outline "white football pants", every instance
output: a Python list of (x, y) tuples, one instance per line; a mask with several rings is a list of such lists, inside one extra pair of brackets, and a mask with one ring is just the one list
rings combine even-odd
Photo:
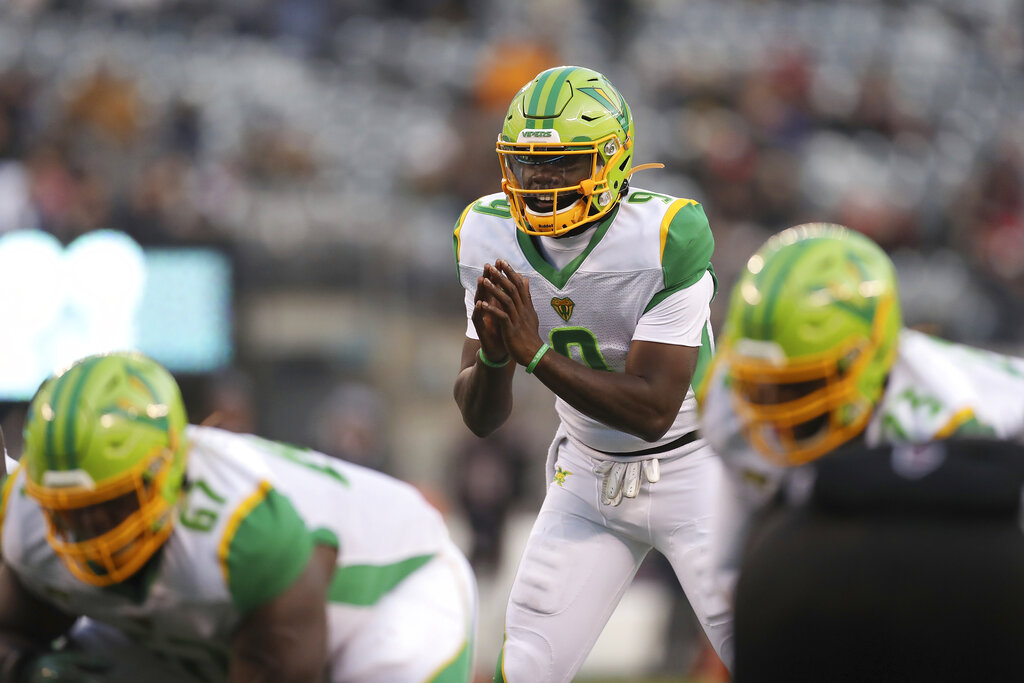
[(722, 471), (719, 459), (706, 444), (682, 456), (672, 454), (661, 460), (661, 480), (652, 485), (645, 480), (636, 499), (624, 498), (617, 508), (601, 504), (601, 477), (593, 472), (599, 462), (559, 432), (552, 446), (554, 461), (549, 474), (557, 467), (566, 474), (550, 481), (547, 493), (521, 559), (506, 611), (506, 634), (495, 680), (517, 683), (569, 682), (583, 663), (647, 553), (653, 548), (666, 555), (708, 638), (724, 662), (732, 663), (732, 614), (713, 576), (709, 548), (714, 501)]

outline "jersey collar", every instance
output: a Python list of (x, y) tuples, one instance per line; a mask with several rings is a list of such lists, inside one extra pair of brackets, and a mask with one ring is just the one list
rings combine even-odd
[(609, 214), (596, 225), (590, 241), (586, 248), (563, 268), (559, 270), (546, 261), (537, 248), (530, 236), (517, 229), (517, 239), (519, 246), (532, 268), (558, 289), (562, 289), (576, 271), (605, 235), (621, 205), (621, 201)]

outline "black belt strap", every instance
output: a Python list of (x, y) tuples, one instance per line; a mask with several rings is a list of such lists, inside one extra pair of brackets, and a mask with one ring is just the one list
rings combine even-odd
[(627, 457), (651, 455), (668, 452), (689, 444), (700, 438), (699, 430), (693, 430), (671, 442), (657, 446), (642, 450), (629, 452), (609, 452), (593, 449), (606, 455)]

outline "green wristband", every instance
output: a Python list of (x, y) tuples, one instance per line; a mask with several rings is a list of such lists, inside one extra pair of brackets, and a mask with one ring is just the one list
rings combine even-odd
[(507, 366), (511, 360), (511, 356), (507, 355), (503, 362), (494, 362), (488, 359), (483, 353), (482, 348), (478, 350), (478, 357), (484, 365), (493, 368), (501, 368)]
[(550, 350), (550, 346), (545, 342), (538, 350), (534, 357), (526, 367), (526, 373), (532, 374), (537, 365), (546, 352)]

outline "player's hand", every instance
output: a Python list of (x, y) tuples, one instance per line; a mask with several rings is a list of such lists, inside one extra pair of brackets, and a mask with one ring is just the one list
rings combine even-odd
[(634, 498), (638, 495), (644, 475), (651, 484), (657, 482), (660, 478), (660, 465), (658, 459), (654, 458), (646, 460), (629, 462), (623, 462), (611, 460), (602, 461), (595, 469), (595, 473), (603, 476), (601, 492), (602, 504), (616, 506), (620, 504), (623, 497)]
[(528, 365), (542, 344), (539, 334), (539, 320), (530, 295), (529, 280), (518, 273), (505, 261), (497, 260), (494, 267), (485, 266), (485, 278), (483, 283), (495, 303), (485, 302), (486, 309), (492, 313), (499, 322), (499, 326), (505, 346), (518, 364)]
[(499, 272), (490, 264), (485, 264), (483, 275), (478, 278), (475, 296), (475, 304), (471, 319), (480, 341), (482, 353), (491, 361), (500, 362), (508, 357), (508, 352), (498, 322), (492, 311), (494, 299), (485, 283), (489, 279), (489, 275)]
[(102, 683), (105, 679), (104, 674), (111, 669), (111, 664), (106, 660), (86, 652), (72, 651), (55, 651), (41, 654), (33, 659), (23, 669), (24, 673), (20, 680), (26, 683)]

